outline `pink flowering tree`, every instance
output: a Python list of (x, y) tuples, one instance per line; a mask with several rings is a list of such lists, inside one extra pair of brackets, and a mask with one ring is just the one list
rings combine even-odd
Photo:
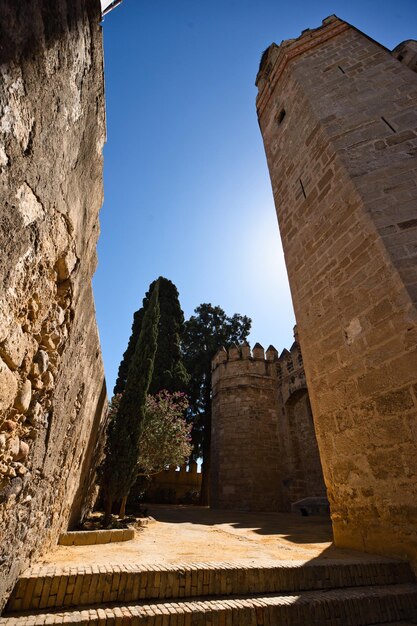
[[(137, 462), (137, 476), (148, 476), (158, 473), (171, 465), (182, 465), (188, 458), (192, 452), (191, 437), (191, 425), (187, 424), (184, 417), (185, 411), (188, 407), (188, 401), (184, 393), (178, 392), (171, 393), (164, 390), (155, 395), (147, 395), (144, 416), (142, 421), (139, 442), (139, 454)], [(122, 394), (115, 394), (109, 404), (109, 419), (111, 420), (117, 413), (119, 403)]]

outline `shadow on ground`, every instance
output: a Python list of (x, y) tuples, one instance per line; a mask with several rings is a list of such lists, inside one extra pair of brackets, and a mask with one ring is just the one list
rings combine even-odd
[(184, 523), (200, 525), (217, 526), (224, 524), (236, 529), (246, 529), (260, 535), (273, 537), (278, 535), (287, 540), (298, 544), (323, 543), (332, 542), (332, 529), (330, 519), (325, 517), (317, 516), (304, 517), (295, 513), (259, 512), (246, 512), (211, 509), (207, 507), (178, 505), (162, 505), (150, 504), (145, 506), (149, 514), (160, 522), (184, 524)]

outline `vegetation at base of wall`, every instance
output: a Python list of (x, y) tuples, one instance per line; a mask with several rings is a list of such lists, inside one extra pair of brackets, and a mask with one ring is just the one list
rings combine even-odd
[(105, 522), (110, 518), (113, 502), (121, 498), (123, 509), (131, 487), (136, 480), (138, 459), (140, 454), (140, 436), (145, 413), (146, 401), (152, 377), (157, 346), (159, 317), (159, 285), (157, 280), (152, 291), (150, 300), (143, 317), (139, 337), (130, 364), (124, 391), (119, 403), (117, 412), (109, 422), (105, 450), (105, 458), (102, 464), (100, 473), (101, 485), (105, 503)]
[(246, 340), (251, 328), (251, 319), (246, 316), (235, 314), (229, 318), (220, 306), (213, 306), (209, 303), (205, 303), (197, 307), (189, 320), (185, 322), (183, 340), (183, 356), (185, 365), (190, 375), (190, 380), (187, 390), (190, 406), (188, 414), (190, 420), (193, 425), (192, 436), (194, 449), (193, 458), (203, 457), (201, 499), (201, 504), (209, 504), (210, 447), (211, 441), (211, 361), (218, 350), (223, 346), (227, 348), (234, 344), (239, 344)]

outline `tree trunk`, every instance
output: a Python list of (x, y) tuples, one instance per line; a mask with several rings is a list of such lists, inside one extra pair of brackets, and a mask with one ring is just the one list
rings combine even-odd
[(121, 503), (119, 514), (119, 519), (121, 519), (123, 520), (125, 516), (126, 505), (128, 496), (127, 495), (122, 498)]
[(105, 512), (103, 522), (103, 526), (107, 526), (110, 522), (111, 521), (112, 513), (113, 500), (109, 497), (107, 496), (105, 499)]

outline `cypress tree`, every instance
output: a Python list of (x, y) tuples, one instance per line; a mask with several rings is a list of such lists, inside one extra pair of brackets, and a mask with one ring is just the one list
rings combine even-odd
[(142, 308), (135, 312), (133, 318), (132, 331), (129, 340), (127, 348), (123, 355), (118, 371), (118, 375), (113, 392), (114, 395), (122, 393), (124, 391), (126, 384), (129, 366), (135, 351), (139, 337), (144, 315), (145, 299), (147, 305), (150, 299), (145, 297)]
[(139, 440), (147, 395), (152, 378), (158, 337), (159, 311), (159, 282), (155, 281), (149, 303), (143, 315), (140, 333), (130, 362), (126, 382), (117, 413), (109, 425), (105, 450), (106, 455), (101, 469), (101, 480), (105, 501), (105, 519), (109, 519), (114, 501), (122, 498), (123, 507), (130, 490), (137, 477), (137, 465), (139, 454)]
[(125, 388), (128, 373), (142, 325), (144, 315), (147, 309), (156, 284), (159, 284), (159, 300), (160, 314), (158, 330), (158, 343), (155, 358), (153, 375), (148, 393), (153, 395), (164, 389), (172, 392), (185, 390), (189, 381), (189, 377), (182, 361), (180, 346), (184, 322), (184, 316), (179, 301), (179, 295), (176, 286), (169, 280), (160, 276), (156, 281), (152, 282), (143, 300), (142, 308), (135, 312), (132, 327), (132, 331), (127, 348), (120, 363), (117, 380), (114, 389), (114, 394), (122, 393)]

